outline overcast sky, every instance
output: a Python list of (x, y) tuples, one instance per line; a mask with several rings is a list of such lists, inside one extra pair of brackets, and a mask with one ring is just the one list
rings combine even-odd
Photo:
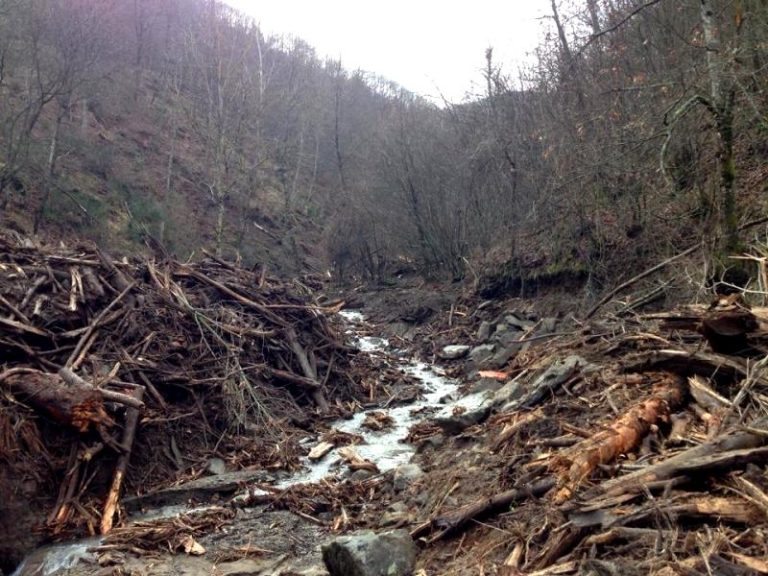
[(549, 0), (388, 0), (374, 2), (363, 0), (225, 0), (230, 4), (254, 17), (265, 32), (294, 35), (304, 39), (317, 50), (319, 57), (341, 58), (344, 66), (351, 70), (359, 68), (376, 73), (400, 84), (411, 91), (436, 98), (441, 92), (455, 102), (480, 82), (486, 47), (493, 46), (495, 59), (504, 64), (505, 72), (513, 72), (517, 66), (536, 45), (542, 29), (541, 16), (547, 12)]

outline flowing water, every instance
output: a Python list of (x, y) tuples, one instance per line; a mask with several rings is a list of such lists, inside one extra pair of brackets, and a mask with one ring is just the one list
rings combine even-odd
[[(351, 419), (335, 421), (331, 426), (339, 431), (360, 435), (364, 442), (354, 446), (355, 451), (363, 458), (375, 463), (382, 473), (409, 462), (414, 453), (414, 447), (403, 442), (411, 426), (433, 416), (449, 416), (455, 407), (472, 408), (479, 399), (469, 396), (455, 402), (453, 398), (457, 391), (457, 384), (444, 376), (439, 368), (414, 359), (404, 359), (401, 355), (393, 354), (398, 363), (398, 367), (421, 382), (422, 387), (420, 398), (410, 404), (387, 408), (377, 408), (357, 413)], [(27, 558), (17, 569), (13, 576), (52, 576), (59, 571), (73, 567), (81, 560), (93, 560), (93, 555), (87, 550), (99, 544), (99, 539), (95, 538), (40, 548)], [(320, 460), (312, 461), (303, 456), (302, 470), (278, 482), (276, 487), (285, 488), (296, 484), (317, 482), (325, 478), (342, 475), (347, 468), (340, 464), (337, 452), (334, 448)], [(340, 314), (348, 324), (347, 335), (360, 351), (371, 354), (385, 354), (395, 353), (387, 339), (378, 337), (361, 335), (366, 327), (364, 315), (357, 311), (342, 311)], [(367, 415), (373, 411), (386, 413), (393, 420), (393, 425), (382, 431), (372, 431), (362, 425)], [(151, 511), (134, 521), (140, 520), (169, 518), (199, 510), (190, 510), (183, 506), (170, 506)], [(313, 439), (308, 445), (316, 443)]]

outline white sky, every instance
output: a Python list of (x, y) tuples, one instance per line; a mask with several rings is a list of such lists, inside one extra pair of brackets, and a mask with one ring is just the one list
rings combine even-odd
[(503, 64), (504, 73), (515, 72), (518, 64), (537, 44), (544, 25), (540, 18), (548, 11), (550, 0), (381, 0), (374, 2), (367, 0), (225, 0), (231, 5), (252, 16), (266, 33), (292, 35), (302, 38), (315, 48), (319, 57), (341, 58), (344, 67), (350, 70), (363, 69), (397, 82), (409, 90), (429, 97), (438, 97), (441, 92), (450, 100), (458, 101), (480, 81), (486, 47), (494, 46), (494, 61)]

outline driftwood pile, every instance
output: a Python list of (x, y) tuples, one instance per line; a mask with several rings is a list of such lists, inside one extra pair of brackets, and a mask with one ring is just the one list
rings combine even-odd
[[(94, 247), (46, 249), (29, 245), (9, 235), (0, 239), (0, 444), (0, 455), (14, 455), (33, 445), (49, 462), (52, 475), (62, 478), (56, 503), (46, 523), (52, 532), (86, 524), (94, 532), (109, 533), (118, 510), (120, 494), (135, 442), (151, 450), (162, 444), (177, 463), (185, 461), (175, 438), (163, 437), (163, 428), (183, 421), (187, 430), (217, 446), (242, 432), (252, 441), (254, 454), (262, 451), (256, 439), (274, 435), (289, 416), (297, 422), (338, 411), (339, 401), (352, 399), (357, 391), (349, 376), (348, 352), (327, 317), (339, 310), (340, 303), (322, 306), (314, 299), (310, 281), (286, 283), (268, 277), (263, 270), (248, 270), (209, 255), (199, 263), (135, 259), (116, 261)], [(65, 470), (45, 450), (50, 435), (36, 432), (37, 426), (21, 426), (25, 415), (40, 415), (42, 422), (55, 422), (71, 444)], [(111, 468), (109, 486), (94, 487), (106, 461)], [(18, 431), (26, 429), (28, 438), (20, 449)], [(143, 426), (151, 427), (153, 437), (142, 437)], [(148, 466), (146, 454), (133, 454)]]
[[(501, 562), (491, 563), (496, 574), (652, 574), (660, 576), (704, 574), (768, 574), (768, 355), (768, 309), (752, 309), (737, 298), (726, 298), (705, 307), (690, 307), (681, 312), (602, 320), (584, 328), (579, 335), (531, 351), (508, 366), (509, 378), (519, 375), (526, 399), (535, 396), (536, 377), (565, 355), (578, 354), (584, 361), (533, 404), (520, 401), (461, 434), (464, 442), (473, 437), (485, 455), (482, 466), (463, 472), (452, 454), (436, 457), (427, 496), (437, 505), (411, 532), (433, 553), (435, 566), (451, 555), (453, 561), (446, 573), (475, 573), (478, 558), (497, 557), (505, 549)], [(427, 427), (415, 436), (429, 435)]]

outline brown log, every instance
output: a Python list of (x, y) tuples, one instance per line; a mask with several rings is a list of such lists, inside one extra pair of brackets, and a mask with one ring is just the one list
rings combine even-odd
[(432, 543), (457, 532), (473, 520), (483, 518), (502, 511), (508, 509), (510, 504), (533, 497), (540, 497), (555, 486), (555, 478), (545, 478), (529, 486), (519, 486), (491, 497), (484, 498), (437, 517), (430, 522), (420, 525), (410, 534), (414, 537), (419, 537), (433, 527), (440, 530), (429, 539), (427, 543)]
[[(115, 513), (118, 505), (122, 484), (128, 465), (137, 428), (140, 411), (135, 408), (130, 408), (126, 411), (125, 420), (125, 426), (122, 441), (123, 452), (119, 456), (115, 469), (112, 483), (105, 504), (99, 530), (102, 535), (106, 534), (112, 529)], [(139, 404), (143, 405), (144, 388), (138, 386), (132, 390), (132, 394)]]
[(611, 462), (620, 456), (636, 449), (654, 423), (668, 419), (671, 410), (680, 405), (685, 395), (683, 379), (676, 375), (667, 373), (648, 374), (655, 382), (651, 398), (633, 406), (607, 427), (598, 432), (591, 437), (558, 454), (552, 461), (552, 468), (559, 478), (560, 488), (553, 497), (553, 501), (559, 504), (570, 498), (578, 486), (600, 465)]
[[(698, 374), (707, 377), (716, 374), (735, 378), (742, 377), (750, 377), (749, 365), (743, 359), (704, 352), (690, 352), (683, 350), (665, 349), (629, 356), (630, 361), (625, 363), (623, 367), (623, 372), (639, 372), (653, 370), (673, 370), (681, 374), (688, 375)], [(751, 374), (761, 385), (768, 386), (768, 378), (759, 375)]]
[(72, 426), (81, 432), (86, 432), (92, 425), (110, 425), (115, 424), (105, 410), (103, 397), (99, 390), (89, 385), (68, 385), (58, 374), (50, 374), (31, 370), (23, 372), (10, 370), (0, 375), (0, 381), (6, 382), (16, 394), (20, 395), (25, 402), (46, 413), (58, 422)]

